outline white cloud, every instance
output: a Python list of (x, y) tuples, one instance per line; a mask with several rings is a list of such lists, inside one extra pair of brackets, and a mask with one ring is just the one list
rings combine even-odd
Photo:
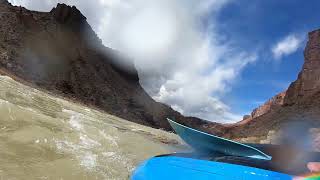
[[(141, 84), (154, 99), (170, 105), (175, 109), (186, 115), (195, 116), (209, 120), (223, 122), (229, 122), (242, 119), (241, 115), (233, 114), (228, 106), (220, 100), (221, 96), (232, 88), (232, 84), (247, 64), (257, 60), (255, 54), (250, 54), (231, 46), (232, 42), (221, 42), (223, 34), (216, 33), (217, 24), (214, 17), (229, 0), (147, 0), (98, 0), (94, 2), (86, 0), (10, 0), (15, 4), (20, 4), (34, 10), (44, 10), (48, 11), (58, 2), (64, 2), (78, 7), (84, 14), (105, 45), (119, 50), (135, 59), (135, 64), (139, 72)], [(205, 17), (210, 13), (210, 24), (206, 27), (200, 20)]]
[(284, 56), (290, 55), (291, 54), (297, 51), (300, 46), (301, 48), (301, 43), (303, 42), (303, 38), (301, 36), (293, 35), (295, 34), (291, 34), (287, 36), (280, 41), (275, 44), (272, 48), (272, 52), (275, 59), (280, 59)]

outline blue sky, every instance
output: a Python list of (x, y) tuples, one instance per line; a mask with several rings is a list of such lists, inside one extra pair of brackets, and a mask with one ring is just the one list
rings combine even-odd
[[(307, 32), (320, 28), (320, 11), (316, 10), (315, 7), (320, 7), (320, 1), (315, 0), (304, 2), (297, 0), (281, 0), (255, 1), (243, 0), (233, 2), (226, 5), (220, 12), (218, 16), (218, 31), (231, 39), (235, 40), (237, 46), (247, 49), (249, 51), (257, 51), (258, 55), (258, 60), (254, 63), (250, 64), (242, 71), (241, 76), (233, 86), (231, 91), (222, 98), (231, 108), (233, 112), (240, 113), (250, 112), (254, 108), (271, 97), (287, 88), (290, 82), (294, 81), (297, 77), (298, 73), (301, 69), (303, 62), (303, 50), (306, 42)], [(274, 44), (290, 34), (297, 34), (304, 38), (301, 46), (294, 52), (279, 59), (275, 59), (270, 50)]]

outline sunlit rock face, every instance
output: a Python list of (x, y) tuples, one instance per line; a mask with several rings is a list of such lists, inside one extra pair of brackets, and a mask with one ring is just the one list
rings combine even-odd
[(271, 111), (275, 110), (283, 105), (284, 101), (284, 98), (286, 94), (286, 91), (285, 91), (278, 94), (270, 99), (262, 105), (252, 111), (250, 115), (246, 115), (243, 117), (243, 121), (248, 121), (252, 119), (263, 115)]
[(255, 118), (275, 109), (283, 105), (284, 98), (286, 94), (286, 92), (282, 92), (270, 99), (265, 103), (256, 109), (251, 113), (251, 117), (254, 118)]
[(284, 99), (286, 95), (286, 91), (282, 92), (273, 97), (260, 106), (256, 108), (252, 111), (250, 115), (244, 115), (242, 120), (230, 126), (235, 126), (244, 125), (249, 123), (253, 120), (259, 117), (271, 112), (275, 112), (282, 108), (282, 107), (284, 103)]

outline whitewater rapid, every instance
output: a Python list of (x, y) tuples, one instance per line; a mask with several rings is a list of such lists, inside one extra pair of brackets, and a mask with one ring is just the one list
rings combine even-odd
[(95, 179), (119, 180), (128, 179), (135, 167), (144, 160), (155, 155), (164, 154), (187, 149), (179, 137), (174, 134), (136, 124), (116, 117), (97, 110), (73, 103), (27, 86), (17, 82), (10, 78), (5, 76), (0, 76), (0, 179), (55, 179), (63, 179), (67, 180), (72, 179), (86, 180)]

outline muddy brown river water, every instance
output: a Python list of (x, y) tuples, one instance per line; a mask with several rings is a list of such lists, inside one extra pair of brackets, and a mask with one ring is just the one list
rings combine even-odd
[(79, 105), (53, 96), (46, 93), (21, 84), (5, 76), (0, 76), (0, 180), (40, 179), (67, 180), (77, 179), (80, 180), (102, 179), (111, 180), (118, 180), (129, 179), (130, 174), (139, 163), (150, 157), (161, 154), (184, 150), (187, 147), (182, 143), (181, 139), (174, 134), (132, 123), (108, 114)]

